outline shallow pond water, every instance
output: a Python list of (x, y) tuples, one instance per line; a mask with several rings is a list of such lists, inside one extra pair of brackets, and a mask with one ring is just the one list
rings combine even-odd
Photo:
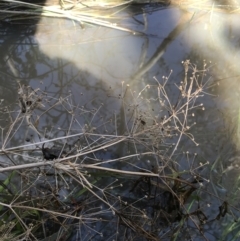
[[(182, 240), (231, 240), (238, 236), (239, 202), (238, 193), (239, 173), (236, 167), (240, 148), (239, 139), (239, 96), (240, 92), (239, 77), (239, 50), (240, 34), (238, 22), (239, 14), (230, 14), (224, 11), (212, 11), (197, 9), (145, 5), (140, 8), (131, 7), (119, 12), (118, 25), (132, 31), (122, 31), (97, 25), (81, 24), (72, 20), (53, 18), (42, 18), (34, 25), (26, 23), (19, 26), (6, 24), (2, 24), (2, 39), (0, 47), (3, 59), (0, 67), (2, 75), (1, 86), (2, 112), (1, 125), (3, 129), (2, 146), (9, 151), (14, 147), (30, 145), (35, 151), (21, 155), (12, 153), (17, 165), (22, 162), (42, 161), (41, 142), (46, 141), (50, 147), (55, 144), (65, 148), (70, 154), (75, 145), (80, 156), (75, 162), (84, 165), (92, 164), (100, 168), (114, 168), (118, 170), (156, 173), (152, 168), (164, 169), (161, 175), (170, 173), (175, 179), (177, 174), (190, 182), (200, 180), (198, 188), (188, 200), (188, 213), (193, 213), (185, 226), (176, 222), (162, 229), (154, 227), (151, 238), (143, 235), (142, 240), (159, 237), (163, 240), (170, 240), (166, 233), (175, 231)], [(157, 221), (162, 214), (156, 214), (147, 204), (156, 205), (140, 197), (147, 186), (141, 179), (137, 197), (128, 191), (133, 188), (136, 177), (127, 178), (91, 171), (95, 179), (89, 179), (91, 183), (97, 182), (99, 189), (96, 194), (115, 203), (118, 196), (128, 203), (139, 202), (138, 209), (146, 209), (146, 215), (152, 214)], [(109, 221), (112, 217), (112, 211), (104, 201), (99, 210), (99, 203), (89, 197), (88, 203), (92, 202), (91, 208), (101, 215), (92, 223), (87, 221), (87, 216), (94, 216), (91, 212), (83, 213), (87, 226), (77, 230), (72, 240), (127, 240), (128, 233), (118, 234)], [(69, 202), (70, 191), (62, 179), (59, 183), (58, 200)], [(164, 190), (154, 202), (167, 198), (164, 193), (169, 191), (161, 182), (158, 187)], [(75, 191), (77, 180), (65, 178), (71, 188)], [(122, 141), (126, 136), (137, 140), (126, 142)], [(221, 211), (226, 203), (230, 205), (226, 213)], [(201, 224), (200, 211), (205, 215), (206, 220)], [(177, 220), (177, 215), (172, 212), (170, 220)], [(147, 220), (143, 226), (148, 230), (151, 225)], [(14, 124), (16, 128), (16, 132), (7, 132)], [(160, 153), (157, 159), (152, 153), (157, 149)], [(127, 212), (135, 213), (133, 204)], [(191, 101), (186, 98), (190, 92), (193, 97)], [(109, 196), (102, 195), (101, 188), (106, 191)], [(37, 101), (34, 111), (28, 111)], [(18, 124), (14, 123), (14, 118), (20, 118)], [(75, 135), (66, 141), (63, 137)], [(104, 225), (99, 218), (108, 220)], [(113, 219), (116, 224), (119, 220), (114, 215)], [(39, 177), (40, 186), (45, 182)], [(149, 185), (154, 185), (152, 179)], [(10, 161), (5, 157), (4, 162)], [(52, 173), (49, 169), (46, 173)]]

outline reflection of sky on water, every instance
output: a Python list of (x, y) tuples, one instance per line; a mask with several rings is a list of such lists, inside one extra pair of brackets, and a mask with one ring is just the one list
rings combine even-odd
[[(106, 130), (110, 126), (108, 121), (113, 117), (115, 112), (121, 116), (123, 106), (119, 96), (125, 94), (126, 84), (130, 84), (130, 89), (137, 92), (133, 95), (129, 94), (125, 99), (127, 108), (139, 100), (137, 96), (146, 84), (157, 84), (153, 77), (161, 80), (163, 75), (168, 76), (173, 69), (167, 88), (171, 97), (176, 101), (177, 95), (177, 89), (174, 83), (178, 84), (183, 80), (184, 72), (181, 62), (188, 58), (201, 69), (204, 58), (208, 64), (212, 77), (206, 76), (210, 84), (215, 84), (215, 80), (219, 78), (220, 87), (215, 85), (206, 91), (216, 95), (220, 94), (220, 97), (205, 95), (200, 101), (204, 103), (205, 111), (196, 110), (195, 115), (191, 122), (197, 121), (197, 125), (192, 130), (196, 141), (201, 143), (199, 147), (195, 147), (191, 141), (185, 139), (174, 157), (179, 159), (182, 169), (189, 168), (189, 164), (194, 157), (193, 152), (197, 152), (204, 160), (214, 162), (221, 153), (223, 146), (228, 144), (224, 154), (226, 160), (235, 154), (228, 152), (237, 141), (226, 136), (229, 125), (236, 125), (239, 106), (239, 96), (240, 88), (238, 83), (239, 69), (239, 36), (238, 15), (230, 15), (223, 13), (202, 11), (194, 13), (187, 13), (183, 10), (172, 8), (154, 12), (146, 16), (147, 22), (141, 14), (134, 17), (143, 24), (135, 29), (139, 31), (145, 29), (146, 35), (135, 35), (107, 28), (87, 26), (83, 30), (80, 25), (69, 20), (49, 19), (42, 19), (39, 23), (33, 44), (18, 46), (21, 48), (20, 61), (11, 57), (21, 72), (21, 77), (34, 88), (40, 88), (49, 93), (52, 101), (49, 106), (58, 100), (60, 96), (66, 97), (65, 105), (57, 105), (38, 126), (42, 130), (46, 127), (50, 127), (53, 136), (57, 133), (62, 135), (58, 128), (66, 130), (71, 122), (71, 116), (67, 115), (66, 109), (73, 110), (77, 105), (81, 111), (75, 113), (79, 115), (79, 123), (72, 123), (72, 130), (83, 129), (86, 122), (93, 126), (103, 126), (97, 130)], [(128, 149), (123, 145), (113, 150), (113, 155), (101, 153), (96, 153), (96, 157), (109, 159), (119, 157), (117, 156)], [(166, 39), (184, 18), (186, 23), (179, 32), (174, 32), (170, 38)], [(155, 88), (143, 93), (144, 98), (156, 97)], [(128, 27), (136, 27), (136, 21), (132, 19), (128, 21)], [(152, 58), (165, 39), (166, 45), (159, 49), (158, 57)], [(217, 165), (216, 170), (216, 178), (222, 175)], [(152, 61), (153, 65), (148, 69), (145, 64)], [(117, 131), (121, 132), (124, 128), (120, 123)], [(182, 152), (191, 151), (189, 155), (183, 156)], [(143, 162), (142, 167), (147, 168), (149, 164)], [(206, 201), (211, 202), (211, 197), (206, 196)], [(119, 167), (126, 165), (126, 161), (119, 164)], [(100, 111), (91, 113), (92, 108)], [(140, 159), (136, 159), (130, 161), (137, 163)], [(131, 80), (133, 76), (137, 76), (137, 80)], [(150, 107), (142, 104), (143, 109)], [(23, 42), (28, 43), (27, 37)], [(229, 124), (228, 119), (233, 119)], [(160, 113), (152, 113), (156, 116)], [(204, 167), (202, 173), (206, 173)], [(143, 157), (141, 161), (146, 161)], [(133, 167), (129, 166), (129, 171)], [(101, 103), (105, 104), (100, 107)]]

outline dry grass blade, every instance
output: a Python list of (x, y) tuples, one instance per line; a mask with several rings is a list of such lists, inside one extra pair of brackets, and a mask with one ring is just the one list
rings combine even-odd
[[(196, 162), (197, 156), (192, 159), (188, 158), (189, 169), (183, 169), (178, 150), (187, 141), (196, 142), (191, 131), (196, 122), (188, 120), (194, 111), (204, 108), (198, 100), (206, 84), (203, 79), (195, 78), (195, 74), (205, 74), (207, 70), (205, 64), (203, 70), (199, 71), (188, 61), (184, 61), (185, 77), (179, 85), (173, 86), (179, 95), (173, 96), (169, 93), (168, 86), (169, 76), (159, 80), (155, 78), (156, 84), (145, 86), (140, 92), (136, 93), (128, 86), (123, 91), (122, 99), (115, 98), (116, 101), (123, 105), (124, 111), (120, 114), (112, 113), (111, 117), (114, 121), (99, 119), (103, 106), (92, 110), (75, 105), (71, 100), (71, 95), (63, 96), (59, 99), (51, 97), (49, 93), (23, 86), (19, 87), (19, 95), (20, 101), (9, 114), (10, 124), (3, 127), (3, 144), (0, 153), (4, 161), (1, 166), (0, 172), (7, 176), (1, 187), (0, 214), (3, 218), (1, 225), (8, 220), (16, 224), (9, 232), (19, 232), (22, 239), (28, 237), (34, 240), (47, 238), (55, 233), (65, 240), (65, 235), (74, 239), (76, 234), (83, 240), (107, 238), (117, 236), (119, 232), (125, 233), (119, 239), (158, 240), (166, 235), (166, 230), (170, 238), (181, 237), (181, 229), (186, 227), (189, 220), (194, 224), (194, 229), (199, 229), (199, 233), (203, 238), (202, 227), (204, 223), (200, 220), (206, 216), (203, 210), (195, 204), (198, 196), (205, 192), (201, 185), (205, 179), (198, 170), (208, 165), (201, 165)], [(57, 109), (61, 113), (66, 113), (69, 117), (69, 125), (63, 134), (59, 135), (59, 129), (51, 128), (51, 136), (41, 125), (50, 112)], [(35, 135), (35, 139), (22, 143), (16, 142), (15, 137), (20, 136), (30, 129)], [(123, 120), (125, 128), (119, 128), (119, 119)], [(193, 76), (189, 77), (188, 71), (193, 71)], [(153, 113), (153, 107), (159, 114)], [(51, 155), (45, 155), (47, 150)], [(175, 226), (180, 228), (170, 228)]]
[[(96, 11), (92, 13), (85, 12), (82, 9), (73, 11), (66, 11), (56, 6), (42, 6), (35, 4), (27, 3), (20, 1), (8, 0), (4, 0), (4, 2), (14, 4), (12, 5), (16, 4), (16, 7), (22, 6), (22, 7), (30, 10), (9, 10), (7, 4), (6, 9), (4, 9), (0, 10), (1, 14), (6, 14), (6, 16), (19, 16), (19, 15), (26, 16), (34, 16), (38, 17), (39, 16), (59, 18), (63, 18), (76, 21), (77, 22), (82, 23), (86, 23), (105, 27), (123, 31), (128, 32), (133, 34), (137, 34), (137, 32), (124, 27), (118, 26), (118, 24), (111, 21), (103, 20), (100, 19), (104, 19), (113, 18), (113, 17), (106, 15), (102, 13), (96, 13), (100, 11)], [(128, 2), (124, 3), (124, 4), (128, 5), (129, 3)], [(113, 13), (110, 15), (114, 15)], [(117, 8), (119, 5), (118, 3)], [(121, 6), (123, 5), (122, 3)]]

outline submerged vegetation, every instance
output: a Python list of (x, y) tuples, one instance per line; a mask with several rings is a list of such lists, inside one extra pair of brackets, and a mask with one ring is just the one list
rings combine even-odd
[[(18, 105), (8, 106), (1, 105), (1, 113), (6, 122), (2, 127), (1, 170), (5, 178), (1, 183), (0, 209), (1, 223), (1, 240), (157, 240), (181, 240), (199, 236), (207, 239), (204, 233), (205, 227), (218, 220), (223, 219), (230, 209), (228, 202), (210, 192), (211, 186), (204, 172), (209, 169), (209, 162), (201, 160), (197, 154), (186, 152), (182, 154), (182, 143), (198, 145), (192, 133), (195, 127), (195, 113), (205, 109), (200, 99), (212, 83), (206, 76), (208, 69), (204, 61), (203, 68), (199, 70), (187, 60), (183, 64), (185, 75), (180, 85), (175, 87), (178, 92), (177, 97), (168, 92), (169, 76), (157, 81), (155, 85), (147, 85), (141, 92), (136, 93), (127, 85), (123, 84), (122, 93), (114, 99), (121, 105), (122, 114), (113, 113), (110, 119), (99, 118), (98, 114), (104, 106), (100, 104), (98, 109), (88, 109), (87, 103), (80, 106), (72, 103), (71, 94), (56, 100), (48, 92), (26, 86), (19, 83), (18, 97), (19, 101)], [(69, 127), (45, 129), (41, 124), (52, 111), (67, 112), (70, 123)], [(219, 199), (219, 210), (209, 217), (206, 213), (211, 206), (211, 202), (206, 201), (204, 197), (206, 194)], [(30, 140), (27, 134), (31, 130)], [(146, 97), (151, 93), (151, 99)]]

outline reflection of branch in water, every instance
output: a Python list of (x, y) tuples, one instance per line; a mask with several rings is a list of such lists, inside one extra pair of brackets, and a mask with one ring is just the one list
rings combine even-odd
[(185, 27), (186, 25), (189, 21), (191, 19), (189, 15), (185, 15), (183, 19), (181, 19), (179, 23), (170, 33), (164, 40), (157, 49), (153, 56), (148, 61), (143, 67), (139, 69), (137, 73), (131, 78), (136, 81), (137, 80), (155, 65), (155, 64), (162, 56), (165, 52), (167, 47), (180, 33)]

